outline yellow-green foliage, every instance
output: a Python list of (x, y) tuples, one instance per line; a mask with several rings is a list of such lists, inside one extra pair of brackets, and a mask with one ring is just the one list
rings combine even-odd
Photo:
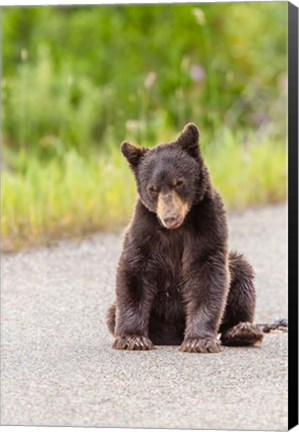
[(5, 250), (14, 250), (20, 247), (43, 244), (62, 237), (85, 234), (100, 229), (118, 229), (129, 221), (136, 195), (133, 178), (119, 150), (120, 140), (127, 139), (144, 146), (173, 140), (180, 129), (189, 121), (197, 123), (201, 130), (203, 150), (215, 184), (223, 196), (228, 209), (242, 209), (250, 205), (265, 205), (285, 198), (286, 152), (285, 147), (287, 74), (286, 69), (287, 43), (287, 2), (237, 2), (216, 4), (97, 6), (83, 7), (16, 7), (3, 9), (3, 75), (1, 79), (3, 164), (2, 177), (2, 210), (1, 214), (2, 244)]
[(286, 145), (279, 140), (269, 137), (260, 138), (252, 132), (246, 135), (239, 133), (235, 136), (227, 128), (221, 131), (223, 137), (216, 141), (216, 145), (207, 146), (206, 155), (213, 181), (219, 191), (222, 195), (228, 208), (232, 210), (240, 210), (250, 206), (266, 205), (268, 203), (275, 203), (285, 198), (286, 194)]
[[(46, 244), (51, 240), (69, 236), (77, 236), (100, 230), (116, 230), (128, 223), (132, 213), (136, 196), (134, 180), (125, 160), (118, 149), (109, 145), (106, 153), (82, 157), (74, 150), (67, 151), (62, 160), (55, 159), (42, 163), (38, 158), (20, 152), (14, 164), (19, 168), (14, 171), (7, 169), (2, 173), (1, 215), (2, 243), (4, 251), (13, 250), (26, 246)], [(286, 194), (286, 150), (283, 144), (266, 137), (260, 139), (251, 133), (245, 140), (244, 134), (235, 136), (225, 128), (220, 135), (207, 145), (203, 136), (202, 150), (211, 173), (213, 182), (223, 196), (227, 209), (241, 210), (250, 205), (261, 205), (282, 200)]]

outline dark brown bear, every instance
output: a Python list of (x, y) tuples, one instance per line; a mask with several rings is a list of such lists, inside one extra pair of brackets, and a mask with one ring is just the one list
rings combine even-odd
[(186, 126), (176, 142), (160, 145), (152, 150), (137, 148), (125, 141), (120, 148), (135, 176), (139, 196), (132, 222), (127, 230), (117, 272), (116, 289), (116, 303), (109, 308), (107, 320), (108, 327), (115, 338), (113, 349), (142, 350), (152, 349), (155, 345), (179, 345), (182, 352), (216, 353), (221, 350), (217, 334), (221, 333), (220, 339), (223, 345), (256, 345), (262, 342), (263, 333), (253, 322), (255, 307), (255, 290), (253, 282), (253, 269), (241, 255), (234, 252), (228, 252), (228, 233), (226, 215), (220, 195), (211, 184), (210, 177), (198, 144), (199, 134), (197, 127), (191, 123)]

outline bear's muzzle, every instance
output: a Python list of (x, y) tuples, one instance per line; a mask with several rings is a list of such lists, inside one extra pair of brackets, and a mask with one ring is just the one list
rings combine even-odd
[(165, 228), (170, 229), (175, 229), (182, 225), (183, 222), (188, 211), (188, 204), (181, 199), (175, 191), (171, 191), (163, 194), (163, 192), (159, 193), (157, 204), (157, 215), (159, 219)]

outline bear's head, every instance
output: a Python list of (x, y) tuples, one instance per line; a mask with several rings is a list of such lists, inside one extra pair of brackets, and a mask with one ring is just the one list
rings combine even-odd
[(127, 142), (123, 142), (121, 146), (121, 150), (128, 162), (135, 176), (139, 197), (144, 206), (150, 211), (155, 213), (164, 227), (168, 229), (175, 229), (182, 225), (191, 207), (199, 202), (206, 192), (209, 183), (208, 173), (202, 158), (198, 142), (199, 138), (199, 131), (195, 124), (189, 122), (184, 128), (176, 142), (159, 145), (152, 149), (138, 148)]

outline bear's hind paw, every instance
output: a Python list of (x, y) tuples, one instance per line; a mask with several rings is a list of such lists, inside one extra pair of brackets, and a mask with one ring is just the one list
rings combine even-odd
[(223, 345), (232, 346), (257, 346), (261, 345), (263, 338), (263, 332), (255, 325), (249, 322), (240, 322), (240, 323), (232, 327), (226, 331), (221, 335), (221, 341)]

